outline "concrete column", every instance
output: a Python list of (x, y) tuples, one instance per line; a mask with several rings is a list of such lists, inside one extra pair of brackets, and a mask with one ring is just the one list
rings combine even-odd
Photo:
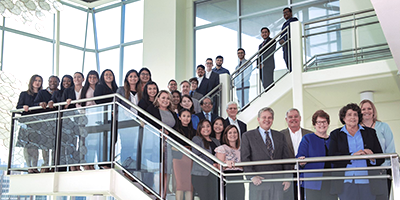
[(144, 18), (143, 41), (143, 66), (149, 68), (152, 73), (152, 78), (158, 85), (162, 89), (166, 89), (168, 81), (175, 78), (178, 82), (193, 77), (193, 71), (194, 67), (193, 62), (193, 2), (190, 0), (146, 0), (144, 3)]
[[(291, 76), (292, 74), (292, 85), (293, 107), (298, 109), (300, 113), (301, 116), (305, 116), (303, 114), (303, 84), (302, 80), (303, 66), (303, 57), (302, 38), (301, 23), (297, 21), (298, 22), (294, 22), (290, 23), (291, 46), (292, 71)], [(304, 124), (304, 120), (301, 121), (301, 125), (303, 128)]]

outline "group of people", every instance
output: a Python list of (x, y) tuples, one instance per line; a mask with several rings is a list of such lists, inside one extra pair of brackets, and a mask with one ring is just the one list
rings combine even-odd
[[(144, 68), (138, 71), (132, 69), (126, 73), (122, 86), (118, 87), (112, 70), (106, 69), (100, 75), (95, 71), (90, 71), (86, 77), (80, 72), (63, 76), (61, 80), (56, 76), (49, 76), (47, 89), (42, 89), (43, 79), (38, 75), (33, 75), (29, 82), (27, 91), (21, 92), (17, 106), (24, 109), (23, 115), (45, 112), (54, 109), (53, 103), (66, 102), (62, 109), (82, 107), (111, 102), (113, 98), (103, 99), (74, 104), (70, 101), (110, 94), (118, 93), (148, 113), (139, 112), (124, 101), (117, 100), (125, 107), (160, 130), (161, 125), (148, 118), (150, 114), (197, 145), (195, 148), (174, 134), (168, 134), (171, 138), (213, 166), (218, 167), (215, 162), (197, 149), (203, 148), (220, 160), (227, 163), (228, 167), (224, 169), (225, 173), (246, 172), (258, 172), (288, 170), (298, 167), (304, 169), (345, 168), (390, 165), (390, 161), (379, 159), (330, 162), (302, 163), (298, 166), (289, 164), (259, 165), (242, 167), (235, 167), (235, 163), (246, 161), (259, 161), (292, 158), (303, 158), (344, 155), (365, 155), (377, 153), (394, 153), (395, 149), (392, 132), (387, 124), (377, 119), (377, 111), (372, 101), (364, 100), (359, 104), (348, 104), (340, 110), (339, 117), (344, 126), (333, 131), (329, 135), (327, 132), (331, 117), (323, 110), (317, 110), (311, 118), (315, 131), (306, 130), (300, 127), (301, 116), (299, 111), (294, 108), (288, 110), (285, 118), (289, 128), (279, 131), (271, 129), (274, 119), (274, 112), (272, 108), (266, 107), (259, 110), (257, 118), (259, 127), (248, 131), (246, 123), (237, 118), (239, 105), (235, 102), (229, 102), (226, 108), (227, 118), (219, 117), (215, 111), (213, 101), (207, 94), (219, 84), (219, 74), (230, 72), (222, 66), (224, 57), (217, 55), (215, 68), (211, 57), (206, 60), (206, 66), (198, 65), (196, 69), (197, 76), (179, 83), (173, 79), (168, 82), (168, 90), (159, 90), (157, 83), (152, 80), (150, 69)], [(265, 179), (297, 177), (297, 175), (287, 175), (269, 174), (247, 177), (253, 182), (250, 186), (250, 199), (296, 199), (299, 192), (302, 199), (352, 199), (387, 199), (390, 181), (384, 183), (379, 179), (352, 179), (329, 181), (305, 181), (301, 183), (301, 191), (297, 191), (297, 186), (288, 182), (264, 182)], [(172, 148), (172, 162), (176, 184), (175, 191), (176, 199), (193, 199), (194, 193), (202, 199), (218, 199), (218, 178), (175, 148)], [(24, 155), (28, 167), (36, 167), (38, 160), (38, 147), (31, 146), (29, 139), (19, 138), (17, 145), (24, 148)], [(343, 176), (353, 176), (372, 175), (374, 171), (354, 171), (323, 173), (303, 173), (302, 177)], [(259, 60), (263, 70), (260, 74), (265, 88), (273, 82), (273, 69), (267, 68), (273, 61), (273, 57)], [(225, 191), (227, 199), (244, 199), (244, 184), (230, 184)], [(286, 7), (283, 11), (286, 21), (282, 29), (297, 19), (292, 17), (292, 10)], [(264, 40), (259, 49), (265, 48), (265, 44), (270, 44), (269, 29), (263, 26), (261, 33)], [(246, 61), (244, 49), (238, 48), (238, 55), (240, 62), (238, 68)], [(284, 57), (289, 69), (288, 56), (290, 46), (283, 47)], [(42, 149), (43, 158), (48, 165), (49, 151)], [(28, 110), (32, 106), (42, 106), (41, 110)], [(229, 177), (228, 180), (241, 180), (243, 177)], [(28, 173), (39, 173), (38, 169), (29, 169)], [(84, 170), (95, 169), (90, 165), (85, 165)], [(241, 87), (247, 87), (247, 82), (243, 79)], [(72, 168), (72, 170), (81, 170), (80, 165)], [(284, 43), (287, 37), (282, 37), (280, 43)], [(45, 167), (43, 172), (49, 171)]]

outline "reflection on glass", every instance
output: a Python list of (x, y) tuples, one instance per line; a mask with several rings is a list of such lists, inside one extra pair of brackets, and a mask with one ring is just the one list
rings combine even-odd
[[(57, 114), (51, 113), (53, 114), (45, 114), (33, 116), (24, 116), (16, 119), (14, 129), (14, 138), (15, 138), (13, 146), (12, 160), (11, 165), (16, 168), (29, 167), (51, 166), (54, 165), (55, 140), (56, 136)], [(38, 169), (29, 169), (28, 172), (39, 172)]]
[(98, 106), (63, 112), (62, 123), (61, 148), (60, 153), (60, 165), (86, 163), (93, 163), (110, 161), (109, 150), (112, 123), (111, 114), (111, 105), (106, 106)]
[(196, 4), (196, 26), (198, 26), (218, 21), (225, 20), (234, 19), (236, 16), (236, 0), (229, 0), (219, 1), (214, 0), (210, 1), (206, 1)]

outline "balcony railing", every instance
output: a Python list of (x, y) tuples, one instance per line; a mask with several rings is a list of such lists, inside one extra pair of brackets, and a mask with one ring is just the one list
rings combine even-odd
[[(261, 165), (278, 165), (282, 164), (297, 165), (302, 163), (365, 159), (390, 159), (391, 166), (381, 166), (357, 168), (309, 169), (304, 171), (300, 166), (293, 170), (286, 170), (255, 172), (229, 173), (223, 170), (227, 165), (194, 143), (118, 94), (73, 101), (75, 103), (112, 97), (113, 101), (109, 103), (79, 108), (62, 110), (61, 108), (65, 103), (56, 104), (57, 110), (34, 114), (18, 116), (23, 110), (12, 110), (13, 124), (10, 139), (10, 151), (7, 172), (10, 176), (18, 172), (23, 173), (39, 171), (43, 169), (50, 169), (45, 171), (71, 171), (75, 167), (108, 167), (120, 169), (151, 192), (159, 199), (174, 199), (172, 194), (166, 194), (167, 185), (170, 185), (170, 177), (182, 175), (181, 169), (194, 168), (210, 175), (214, 181), (216, 189), (212, 195), (217, 199), (225, 199), (225, 194), (242, 185), (247, 196), (253, 191), (244, 185), (252, 184), (250, 179), (254, 176), (269, 177), (262, 180), (263, 184), (286, 181), (291, 183), (290, 191), (295, 187), (301, 187), (298, 183), (305, 183), (318, 180), (323, 182), (342, 181), (350, 178), (343, 175), (343, 171), (350, 171), (362, 170), (372, 172), (368, 176), (352, 176), (351, 179), (374, 179), (386, 184), (387, 180), (391, 180), (395, 199), (400, 198), (399, 160), (397, 154), (380, 154), (357, 156), (339, 156), (307, 158), (303, 160), (297, 159), (287, 159), (236, 163), (237, 167)], [(123, 101), (162, 127), (158, 129), (118, 102)], [(203, 154), (219, 165), (218, 169), (198, 156), (193, 151)], [(192, 146), (192, 151), (172, 139), (172, 134)], [(192, 174), (186, 173), (183, 178), (190, 178)], [(32, 107), (30, 111), (42, 109), (39, 107)], [(389, 168), (392, 173), (387, 173)]]

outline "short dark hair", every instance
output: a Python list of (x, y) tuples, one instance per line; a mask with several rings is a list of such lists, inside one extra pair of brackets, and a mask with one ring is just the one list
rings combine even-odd
[(220, 55), (219, 54), (216, 58), (216, 60), (220, 58), (221, 59), (223, 60), (223, 57)]
[(206, 61), (211, 60), (209, 61), (213, 61), (213, 59), (211, 58), (207, 58)]
[(196, 77), (194, 77), (190, 79), (189, 80), (190, 83), (193, 81), (197, 82), (198, 85), (198, 81)]
[(287, 10), (291, 11), (289, 12), (292, 13), (292, 9), (288, 7), (287, 7), (283, 9), (283, 11)]
[(245, 54), (245, 50), (242, 48), (238, 48), (237, 52), (238, 51), (242, 50)]
[(342, 124), (345, 124), (344, 119), (348, 110), (350, 110), (350, 109), (357, 112), (359, 120), (358, 118), (358, 123), (359, 125), (362, 121), (362, 116), (361, 109), (358, 105), (354, 103), (349, 103), (351, 104), (348, 104), (342, 108), (341, 109), (339, 112), (339, 117)]
[(205, 97), (201, 99), (199, 103), (201, 104), (199, 105), (203, 105), (204, 104), (204, 100), (208, 99), (212, 102), (210, 103), (213, 103), (212, 99), (208, 96), (205, 96)]
[(270, 31), (268, 27), (262, 27), (260, 31), (261, 33), (264, 29), (268, 30), (269, 33)]
[(197, 66), (196, 69), (201, 68), (204, 70), (205, 70), (205, 66), (201, 64)]
[(176, 80), (172, 79), (168, 82), (168, 86), (171, 82), (173, 82), (177, 83)]
[(330, 123), (330, 118), (329, 114), (322, 110), (318, 110), (313, 114), (312, 119), (312, 123), (314, 127), (315, 125), (318, 117), (325, 118), (327, 120), (328, 126)]

